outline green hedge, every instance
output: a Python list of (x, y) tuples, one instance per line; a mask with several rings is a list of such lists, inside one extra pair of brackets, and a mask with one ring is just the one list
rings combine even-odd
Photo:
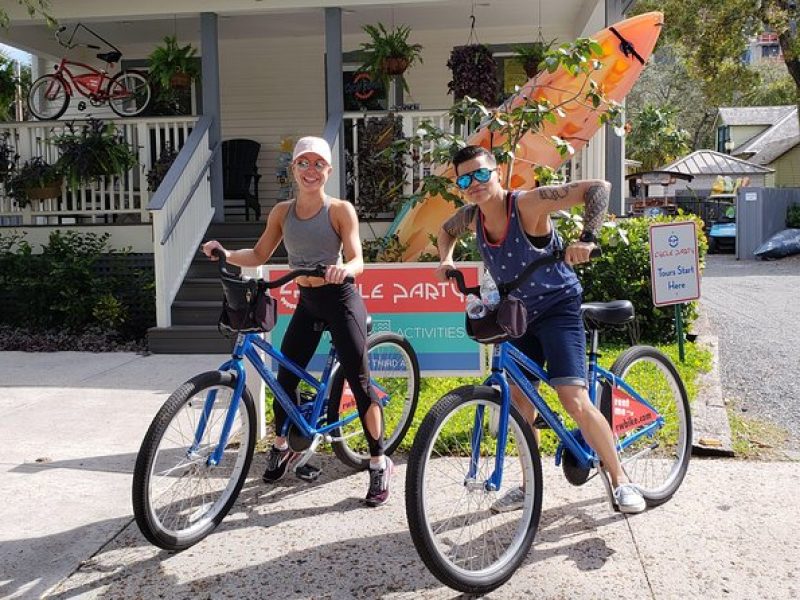
[(54, 231), (40, 253), (34, 254), (31, 245), (19, 235), (0, 236), (0, 294), (5, 309), (0, 312), (0, 324), (33, 330), (63, 329), (76, 333), (90, 326), (118, 332), (124, 339), (140, 339), (155, 321), (153, 270), (142, 268), (128, 258), (128, 254), (113, 251), (108, 246), (108, 234), (80, 234), (74, 231)]
[[(621, 299), (630, 300), (634, 305), (636, 313), (636, 328), (641, 340), (653, 343), (669, 343), (675, 339), (675, 310), (673, 306), (659, 308), (654, 306), (652, 300), (649, 246), (649, 224), (691, 220), (697, 223), (698, 249), (702, 272), (703, 261), (707, 250), (707, 241), (703, 229), (703, 222), (697, 215), (680, 214), (674, 217), (634, 218), (608, 221), (601, 231), (600, 242), (603, 252), (602, 256), (576, 268), (584, 289), (584, 302), (604, 302)], [(572, 218), (559, 220), (559, 230), (567, 240), (575, 239), (581, 228), (580, 219), (573, 214)], [(697, 301), (681, 306), (685, 328), (697, 318)], [(606, 339), (624, 340), (628, 338), (627, 332), (608, 331)]]

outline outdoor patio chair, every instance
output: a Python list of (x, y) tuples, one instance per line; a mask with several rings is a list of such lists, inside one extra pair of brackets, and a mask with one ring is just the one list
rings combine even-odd
[(221, 155), (222, 159), (224, 211), (226, 216), (236, 217), (243, 216), (246, 221), (250, 221), (250, 211), (254, 213), (256, 221), (260, 220), (261, 212), (258, 195), (258, 185), (261, 177), (258, 173), (257, 166), (257, 160), (261, 144), (253, 140), (245, 139), (230, 139), (222, 142)]

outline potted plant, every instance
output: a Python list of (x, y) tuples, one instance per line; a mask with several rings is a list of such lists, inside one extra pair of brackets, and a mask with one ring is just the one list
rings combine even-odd
[(453, 93), (457, 102), (468, 96), (478, 100), (487, 107), (497, 106), (500, 88), (497, 73), (497, 64), (488, 47), (481, 44), (470, 44), (470, 45), (454, 47), (446, 66), (452, 70), (453, 78), (448, 84), (448, 93)]
[(361, 43), (361, 50), (365, 53), (364, 63), (360, 69), (369, 73), (376, 79), (381, 80), (388, 90), (389, 76), (396, 76), (405, 91), (409, 91), (408, 84), (402, 74), (417, 62), (422, 63), (421, 52), (423, 47), (419, 44), (410, 44), (408, 40), (411, 30), (409, 26), (402, 25), (389, 31), (380, 21), (377, 25), (364, 25), (362, 29), (371, 37), (370, 41)]
[(196, 59), (196, 49), (190, 44), (179, 46), (175, 36), (166, 36), (163, 40), (164, 44), (155, 48), (148, 58), (151, 78), (159, 84), (164, 89), (172, 88), (183, 89), (188, 88), (193, 80), (199, 76), (199, 70)]
[(547, 42), (540, 40), (529, 44), (521, 44), (513, 45), (512, 48), (515, 53), (515, 58), (522, 66), (528, 78), (532, 78), (536, 76), (540, 70), (539, 66), (543, 62), (545, 55), (550, 49), (556, 40), (551, 40)]
[(158, 158), (151, 169), (147, 173), (148, 191), (155, 192), (163, 180), (178, 154), (171, 144), (167, 143), (162, 147)]
[(12, 173), (7, 182), (7, 189), (10, 196), (22, 207), (26, 206), (31, 200), (53, 198), (61, 195), (63, 178), (58, 165), (49, 164), (41, 157), (33, 157)]
[(72, 122), (67, 124), (67, 131), (53, 139), (53, 143), (60, 149), (60, 157), (57, 164), (69, 186), (73, 189), (98, 181), (102, 178), (120, 175), (135, 166), (138, 162), (136, 152), (112, 123), (106, 123), (98, 119), (89, 119), (88, 123), (78, 128)]
[(0, 134), (0, 182), (5, 181), (11, 174), (19, 158), (19, 156), (14, 146), (8, 141), (11, 136), (10, 132), (6, 131), (1, 133)]

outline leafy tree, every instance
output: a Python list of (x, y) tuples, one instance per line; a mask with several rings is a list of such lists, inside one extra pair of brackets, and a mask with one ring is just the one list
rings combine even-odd
[(16, 95), (16, 88), (18, 83), (18, 78), (22, 87), (23, 96), (26, 94), (31, 82), (31, 71), (29, 65), (22, 65), (21, 74), (19, 78), (17, 77), (16, 72), (15, 62), (1, 52), (0, 54), (0, 121), (6, 121), (14, 118), (14, 102)]
[(639, 0), (633, 12), (660, 10), (665, 13), (665, 25), (662, 38), (680, 45), (682, 55), (686, 61), (688, 71), (700, 84), (707, 99), (715, 105), (739, 104), (747, 98), (747, 94), (741, 95), (742, 90), (753, 90), (760, 83), (759, 72), (745, 64), (741, 59), (751, 38), (767, 29), (777, 34), (786, 68), (794, 83), (794, 103), (800, 102), (800, 36), (797, 25), (798, 5), (795, 0)]
[[(37, 16), (44, 18), (47, 23), (48, 27), (54, 28), (57, 26), (57, 22), (50, 12), (50, 0), (17, 0), (17, 3), (25, 8), (31, 18), (37, 18)], [(0, 7), (0, 27), (7, 28), (11, 22), (6, 8)]]
[(667, 107), (659, 108), (653, 105), (646, 105), (636, 117), (633, 122), (631, 131), (626, 141), (629, 147), (628, 157), (641, 162), (643, 170), (653, 170), (668, 163), (685, 154), (689, 151), (689, 134), (676, 125), (674, 111)]
[[(670, 107), (680, 119), (681, 126), (690, 134), (690, 150), (708, 147), (713, 143), (714, 138), (712, 128), (717, 109), (706, 97), (697, 81), (692, 78), (679, 54), (680, 49), (676, 44), (667, 42), (660, 45), (626, 99), (626, 112), (629, 120), (633, 121), (646, 106)], [(626, 151), (629, 156), (633, 150), (630, 135), (626, 139)]]

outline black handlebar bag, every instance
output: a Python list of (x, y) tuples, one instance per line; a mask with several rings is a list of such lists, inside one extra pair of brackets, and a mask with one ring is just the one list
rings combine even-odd
[(522, 300), (514, 296), (504, 295), (497, 306), (482, 317), (474, 319), (466, 315), (466, 331), (469, 336), (480, 343), (489, 344), (498, 344), (523, 335), (527, 328), (527, 310)]
[(218, 328), (229, 332), (258, 333), (268, 332), (273, 329), (277, 321), (277, 302), (268, 292), (265, 282), (255, 279), (244, 279), (227, 277), (223, 275), (221, 279), (223, 290), (223, 307), (218, 324)]

